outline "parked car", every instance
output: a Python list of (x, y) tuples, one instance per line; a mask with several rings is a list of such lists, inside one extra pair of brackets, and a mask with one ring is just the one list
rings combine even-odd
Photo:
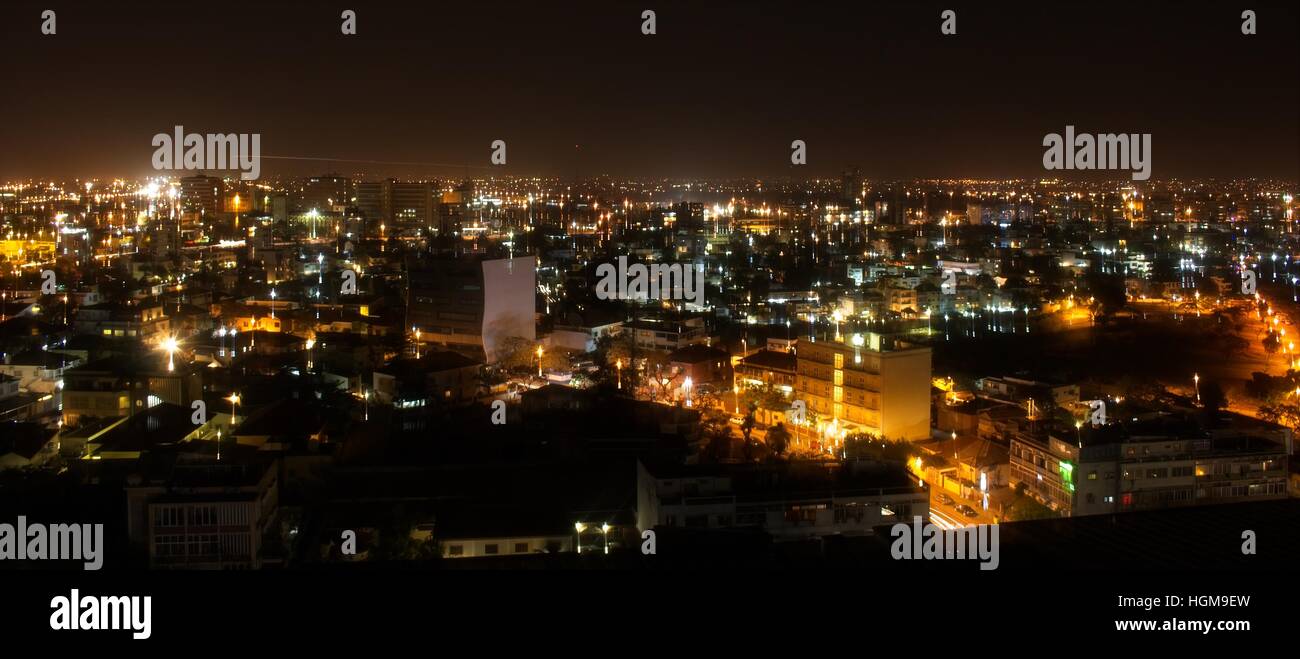
[(978, 512), (970, 506), (965, 504), (957, 505), (957, 510), (962, 514), (967, 517), (973, 518), (978, 516)]

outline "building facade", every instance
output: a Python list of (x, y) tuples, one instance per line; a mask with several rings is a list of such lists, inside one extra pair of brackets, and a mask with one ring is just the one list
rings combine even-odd
[(801, 400), (823, 420), (850, 431), (860, 430), (891, 439), (919, 440), (930, 436), (930, 402), (931, 350), (927, 347), (913, 347), (878, 334), (848, 336), (842, 341), (799, 341), (797, 348), (795, 398)]

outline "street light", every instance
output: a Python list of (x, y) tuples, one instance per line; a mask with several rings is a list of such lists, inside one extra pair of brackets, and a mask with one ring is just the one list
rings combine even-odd
[(617, 388), (621, 390), (622, 378), (621, 373), (622, 367), (622, 363), (621, 358), (616, 360), (617, 378), (618, 376)]
[(169, 360), (168, 365), (168, 371), (170, 372), (174, 371), (174, 354), (178, 348), (178, 343), (175, 337), (170, 337), (170, 336), (163, 339), (161, 343), (161, 348), (168, 353)]
[(1199, 390), (1199, 374), (1194, 374), (1194, 380), (1196, 395), (1196, 399), (1198, 403), (1201, 402), (1201, 398)]
[(586, 528), (586, 525), (580, 522), (576, 522), (574, 526), (576, 532), (577, 542), (576, 547), (576, 551), (580, 556), (581, 550), (581, 535)]
[(236, 422), (236, 407), (241, 400), (238, 393), (232, 393), (231, 396), (226, 399), (230, 401), (232, 406), (231, 421), (231, 427), (233, 428)]
[(604, 544), (604, 553), (607, 554), (609, 553), (608, 537), (608, 533), (611, 527), (606, 523), (601, 525), (601, 529), (603, 534)]
[(543, 347), (540, 345), (537, 346), (536, 353), (538, 361), (538, 376), (539, 378), (543, 376), (542, 365), (542, 359), (544, 352)]

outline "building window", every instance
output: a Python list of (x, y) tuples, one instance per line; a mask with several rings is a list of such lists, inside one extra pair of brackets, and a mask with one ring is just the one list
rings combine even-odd
[(166, 558), (180, 556), (184, 556), (186, 543), (184, 536), (174, 535), (160, 535), (155, 538), (155, 547), (154, 554), (156, 558)]
[(448, 549), (448, 554), (451, 556), (463, 556), (464, 551), (462, 545), (451, 545)]
[(202, 506), (189, 509), (189, 525), (194, 526), (208, 526), (216, 524), (216, 508), (208, 506)]
[(164, 507), (157, 510), (155, 516), (155, 526), (166, 527), (183, 526), (182, 520), (181, 509), (177, 507)]
[(488, 544), (484, 546), (484, 553), (487, 555), (494, 555), (498, 554), (498, 544)]
[(843, 505), (845, 504), (835, 505), (834, 512), (834, 524), (861, 524), (865, 516), (865, 506), (853, 504)]
[(529, 553), (529, 543), (525, 542), (514, 543), (514, 553)]

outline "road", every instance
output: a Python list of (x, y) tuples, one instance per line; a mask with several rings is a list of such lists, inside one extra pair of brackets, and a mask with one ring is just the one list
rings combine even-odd
[[(989, 524), (996, 523), (990, 512), (983, 510), (979, 502), (965, 500), (947, 491), (943, 491), (936, 487), (929, 486), (930, 492), (930, 522), (943, 529), (952, 529), (979, 524)], [(973, 508), (980, 514), (976, 518), (970, 518), (957, 511), (955, 506), (963, 503)], [(946, 494), (953, 499), (954, 505), (943, 504), (940, 498), (942, 494)]]

